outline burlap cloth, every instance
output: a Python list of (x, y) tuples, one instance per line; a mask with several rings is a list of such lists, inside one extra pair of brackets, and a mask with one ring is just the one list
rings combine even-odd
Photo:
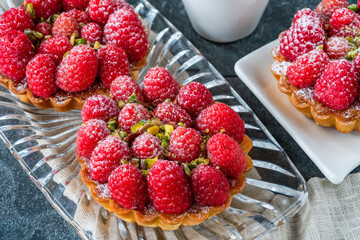
[(300, 211), (292, 218), (288, 222), (272, 232), (265, 235), (261, 240), (271, 240), (275, 239), (279, 240), (292, 239), (296, 240), (303, 239), (309, 239), (313, 240), (322, 239), (340, 240), (344, 239), (351, 240), (356, 240), (360, 239), (360, 173), (348, 175), (341, 184), (335, 185), (330, 182), (326, 179), (317, 178), (313, 178), (308, 181), (309, 195), (308, 201)]

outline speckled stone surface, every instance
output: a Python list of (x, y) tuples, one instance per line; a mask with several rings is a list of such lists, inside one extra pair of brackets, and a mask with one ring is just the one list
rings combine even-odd
[[(160, 0), (149, 0), (153, 5), (181, 31), (224, 76), (248, 104), (287, 153), (306, 180), (314, 176), (323, 177), (321, 173), (303, 151), (241, 81), (236, 76), (233, 69), (236, 61), (252, 51), (277, 38), (278, 33), (288, 28), (296, 10), (305, 7), (314, 8), (318, 1), (304, 0), (283, 1), (271, 0), (261, 20), (259, 25), (251, 35), (241, 40), (226, 44), (218, 44), (210, 42), (197, 35), (191, 26), (181, 0), (164, 1)], [(49, 203), (43, 194), (32, 182), (3, 143), (1, 141), (0, 149), (0, 239), (80, 239), (72, 226), (63, 219)], [(353, 171), (360, 172), (360, 167)]]

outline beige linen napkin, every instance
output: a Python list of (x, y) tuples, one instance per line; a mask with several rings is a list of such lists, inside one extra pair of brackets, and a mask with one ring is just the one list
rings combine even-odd
[(262, 240), (289, 240), (287, 239), (296, 240), (305, 240), (309, 239), (313, 240), (324, 239), (338, 240), (343, 239), (352, 240), (356, 240), (360, 239), (360, 173), (348, 175), (341, 184), (335, 185), (330, 182), (326, 179), (317, 178), (313, 178), (308, 181), (309, 193), (309, 197), (308, 201), (300, 211), (285, 224), (281, 226), (276, 230), (264, 236)]

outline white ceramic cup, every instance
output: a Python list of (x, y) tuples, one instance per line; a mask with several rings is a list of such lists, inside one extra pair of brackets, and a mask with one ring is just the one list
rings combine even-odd
[(230, 42), (238, 40), (247, 36), (254, 31), (267, 5), (269, 0), (182, 0), (193, 27), (198, 34), (211, 41), (218, 42)]

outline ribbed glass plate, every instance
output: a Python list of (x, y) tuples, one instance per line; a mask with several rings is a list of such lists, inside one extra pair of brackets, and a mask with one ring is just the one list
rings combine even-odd
[[(53, 110), (43, 110), (21, 102), (4, 87), (0, 86), (0, 133), (2, 139), (32, 180), (45, 195), (55, 209), (71, 224), (75, 227), (81, 237), (85, 239), (208, 239), (255, 239), (278, 227), (299, 211), (306, 201), (308, 193), (305, 181), (278, 144), (239, 95), (189, 41), (153, 7), (146, 0), (136, 0), (131, 2), (151, 31), (149, 38), (152, 47), (147, 66), (140, 72), (138, 81), (140, 85), (146, 72), (153, 66), (164, 66), (170, 71), (178, 82), (183, 85), (193, 81), (201, 82), (209, 88), (216, 101), (224, 102), (237, 111), (245, 122), (246, 133), (252, 139), (254, 146), (250, 153), (254, 163), (254, 168), (247, 176), (247, 185), (244, 191), (233, 198), (232, 205), (224, 212), (197, 226), (180, 227), (177, 231), (163, 231), (159, 228), (148, 228), (124, 222), (108, 212), (94, 201), (80, 178), (80, 165), (75, 157), (75, 139), (82, 122), (79, 110), (60, 114)], [(2, 2), (0, 7), (19, 6), (20, 2), (7, 0), (7, 6)]]

